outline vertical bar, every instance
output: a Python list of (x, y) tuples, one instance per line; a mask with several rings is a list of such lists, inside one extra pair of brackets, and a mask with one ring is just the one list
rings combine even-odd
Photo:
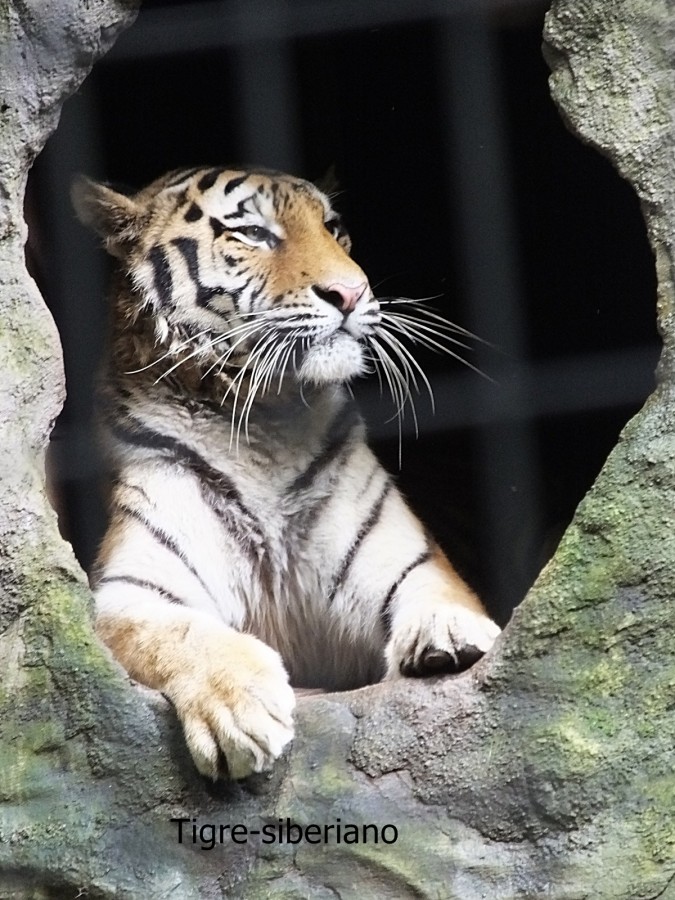
[[(504, 612), (520, 600), (527, 587), (527, 569), (519, 574), (515, 569), (514, 540), (529, 545), (538, 534), (540, 514), (539, 480), (536, 450), (526, 409), (526, 386), (519, 362), (526, 353), (521, 291), (519, 284), (513, 210), (509, 187), (509, 168), (498, 90), (494, 40), (480, 12), (471, 16), (458, 16), (444, 25), (442, 45), (447, 111), (447, 145), (450, 150), (450, 182), (457, 191), (451, 199), (459, 219), (471, 329), (480, 336), (493, 340), (503, 353), (498, 354), (478, 345), (478, 365), (495, 377), (497, 384), (488, 388), (499, 393), (502, 405), (514, 416), (509, 424), (484, 426), (478, 433), (482, 502), (486, 516), (489, 568), (488, 591)], [(486, 387), (473, 381), (474, 401), (479, 406)]]
[(83, 566), (87, 568), (93, 560), (106, 520), (99, 488), (102, 470), (95, 444), (92, 421), (94, 380), (100, 366), (107, 321), (107, 278), (100, 256), (95, 252), (93, 238), (87, 251), (70, 202), (69, 191), (73, 175), (79, 172), (91, 175), (100, 170), (99, 130), (96, 102), (89, 82), (65, 106), (59, 127), (43, 152), (45, 208), (51, 218), (50, 231), (53, 241), (50, 271), (50, 293), (58, 307), (56, 315), (63, 347), (67, 380), (67, 400), (58, 428), (58, 438), (54, 450), (56, 477), (65, 484), (64, 495), (68, 531)]
[[(292, 173), (301, 173), (303, 160), (298, 138), (296, 98), (298, 92), (293, 69), (292, 50), (289, 40), (283, 36), (288, 32), (287, 18), (288, 12), (286, 1), (262, 0), (239, 0), (232, 21), (237, 21), (241, 30), (239, 43), (234, 52), (238, 82), (239, 110), (239, 121), (244, 163), (260, 164)], [(268, 28), (280, 35), (279, 39), (258, 41), (250, 40), (248, 36), (255, 33), (256, 23), (266, 20)]]

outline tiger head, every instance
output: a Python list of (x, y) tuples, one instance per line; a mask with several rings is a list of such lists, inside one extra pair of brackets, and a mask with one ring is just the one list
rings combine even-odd
[(173, 171), (131, 197), (81, 177), (73, 187), (73, 201), (80, 219), (101, 234), (107, 250), (119, 260), (128, 288), (122, 312), (127, 328), (142, 320), (151, 322), (157, 352), (168, 358), (189, 355), (192, 365), (219, 370), (247, 366), (269, 380), (274, 373), (295, 372), (300, 381), (318, 384), (345, 381), (367, 370), (367, 338), (381, 322), (381, 313), (364, 272), (350, 257), (350, 240), (327, 195), (311, 183), (291, 176), (254, 170), (200, 169)]

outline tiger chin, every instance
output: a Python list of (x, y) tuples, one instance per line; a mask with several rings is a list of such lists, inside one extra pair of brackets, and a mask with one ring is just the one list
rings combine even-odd
[(269, 171), (198, 168), (171, 172), (130, 197), (81, 177), (73, 186), (73, 201), (80, 219), (97, 231), (117, 264), (113, 287), (111, 348), (99, 390), (99, 414), (113, 480), (107, 530), (89, 580), (95, 593), (97, 631), (133, 679), (164, 693), (174, 705), (197, 769), (205, 776), (239, 778), (269, 768), (292, 739), (295, 686), (345, 690), (380, 680), (462, 670), (488, 650), (500, 631), (415, 516), (365, 443), (365, 427), (346, 386), (351, 379), (377, 367), (400, 406), (409, 376), (399, 338), (412, 332), (422, 341), (438, 320), (420, 319), (376, 300), (364, 272), (350, 257), (350, 238), (327, 196), (308, 181)]

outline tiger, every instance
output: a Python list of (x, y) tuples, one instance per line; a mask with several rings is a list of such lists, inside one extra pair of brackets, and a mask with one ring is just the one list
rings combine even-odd
[[(125, 193), (78, 175), (71, 195), (79, 220), (96, 231), (113, 260), (111, 331), (98, 402), (111, 482), (108, 525), (90, 575), (97, 633), (132, 679), (165, 694), (175, 709), (196, 768), (204, 777), (238, 779), (270, 769), (293, 739), (295, 689), (349, 690), (379, 681), (463, 670), (489, 650), (500, 631), (473, 590), (461, 578), (367, 445), (365, 426), (348, 384), (376, 367), (402, 402), (413, 364), (392, 366), (396, 318), (376, 297), (364, 272), (352, 258), (350, 237), (327, 192), (299, 177), (257, 168), (202, 167), (172, 171), (136, 193)], [(401, 315), (397, 325), (403, 333), (413, 317)]]

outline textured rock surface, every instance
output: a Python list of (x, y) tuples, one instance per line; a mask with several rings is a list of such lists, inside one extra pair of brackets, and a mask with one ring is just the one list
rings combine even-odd
[[(526, 898), (641, 900), (675, 897), (675, 649), (671, 633), (675, 554), (675, 401), (671, 362), (675, 343), (672, 268), (674, 138), (672, 117), (675, 17), (664, 2), (568, 0), (554, 4), (546, 33), (554, 96), (571, 126), (611, 158), (642, 198), (659, 274), (659, 315), (665, 346), (658, 391), (627, 429), (552, 560), (494, 652), (468, 675), (429, 683), (411, 682), (301, 701), (295, 746), (271, 778), (211, 789), (193, 775), (170, 711), (152, 694), (131, 690), (92, 635), (85, 581), (59, 536), (42, 491), (43, 447), (64, 395), (57, 333), (23, 265), (22, 200), (27, 168), (57, 122), (59, 106), (134, 13), (128, 5), (110, 0), (13, 0), (3, 5), (0, 56), (0, 300), (2, 304), (0, 426), (1, 503), (0, 520), (0, 898), (231, 897)], [(173, 817), (257, 829), (290, 819), (295, 825), (367, 823), (396, 826), (397, 843), (337, 844), (264, 844), (260, 834), (245, 845), (229, 839), (207, 851), (191, 843), (191, 820), (180, 845)]]
[[(86, 583), (68, 547), (61, 541), (43, 490), (44, 451), (50, 428), (63, 403), (64, 385), (60, 347), (55, 327), (24, 265), (23, 195), (29, 166), (58, 122), (61, 103), (79, 85), (95, 61), (136, 14), (132, 3), (62, 0), (11, 0), (0, 5), (0, 302), (2, 310), (0, 337), (0, 430), (0, 897), (75, 897), (80, 886), (90, 887), (89, 897), (105, 896), (113, 885), (138, 887), (138, 873), (143, 873), (150, 895), (163, 896), (180, 875), (196, 896), (204, 875), (190, 875), (195, 865), (177, 860), (174, 846), (164, 842), (155, 854), (157, 823), (145, 820), (146, 810), (162, 796), (181, 796), (152, 713), (130, 692), (92, 636)], [(117, 845), (108, 857), (92, 853), (92, 846)], [(149, 795), (139, 803), (139, 787), (144, 782), (152, 785)]]

